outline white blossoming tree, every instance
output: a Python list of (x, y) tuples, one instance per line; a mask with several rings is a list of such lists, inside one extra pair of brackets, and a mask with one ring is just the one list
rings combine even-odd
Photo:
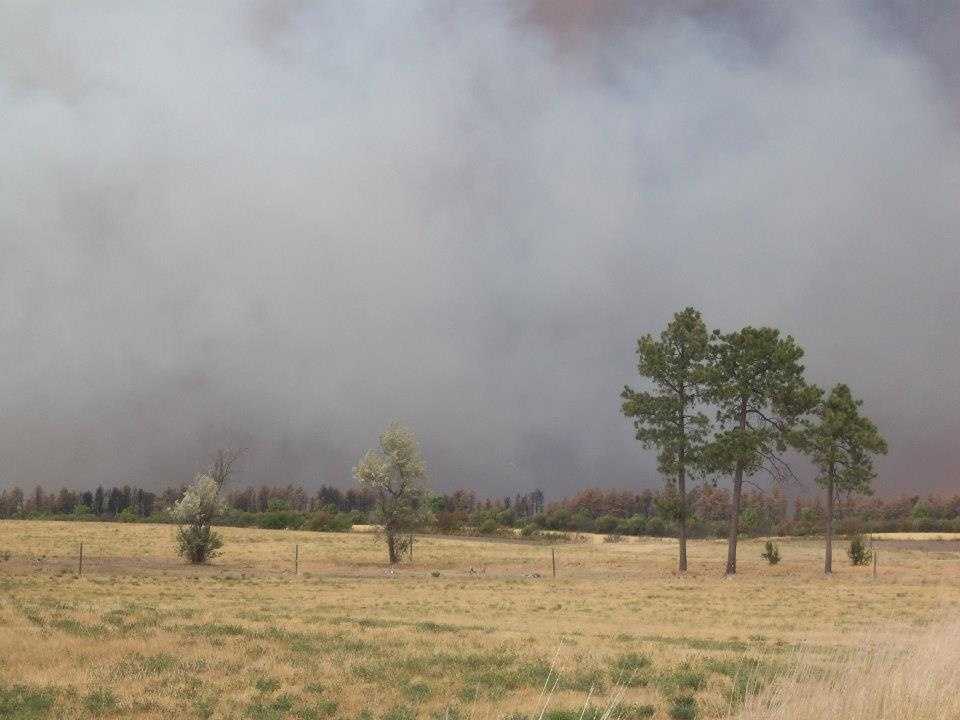
[(425, 467), (415, 435), (411, 430), (398, 423), (393, 423), (380, 435), (380, 450), (368, 450), (354, 469), (354, 476), (363, 487), (371, 491), (376, 499), (375, 518), (382, 528), (386, 541), (390, 563), (397, 563), (405, 555), (410, 555), (412, 548), (412, 532), (423, 525), (427, 518)]
[(222, 539), (211, 527), (212, 522), (224, 512), (224, 505), (219, 496), (219, 484), (207, 474), (197, 474), (193, 484), (185, 491), (184, 496), (172, 507), (172, 516), (180, 525), (177, 531), (178, 553), (194, 564), (202, 564), (215, 555), (217, 551), (222, 545)]

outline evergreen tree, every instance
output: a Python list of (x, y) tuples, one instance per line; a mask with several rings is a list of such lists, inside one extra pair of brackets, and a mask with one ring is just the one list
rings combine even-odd
[(675, 490), (675, 499), (669, 513), (677, 522), (679, 546), (679, 572), (687, 571), (687, 527), (688, 515), (686, 482), (689, 471), (699, 467), (703, 449), (710, 427), (707, 416), (697, 409), (703, 395), (709, 340), (708, 332), (699, 312), (692, 307), (677, 313), (657, 339), (648, 334), (638, 339), (638, 373), (652, 385), (651, 391), (637, 391), (627, 385), (621, 394), (623, 414), (633, 419), (637, 439), (647, 448), (656, 448), (658, 452), (658, 469), (667, 478), (668, 488)]
[(706, 397), (716, 408), (720, 428), (705, 453), (708, 467), (713, 471), (732, 476), (733, 482), (728, 533), (727, 575), (735, 574), (742, 493), (744, 479), (765, 469), (779, 480), (793, 474), (781, 455), (789, 446), (801, 443), (797, 434), (799, 420), (815, 406), (821, 394), (819, 389), (806, 383), (803, 376), (803, 350), (790, 336), (782, 337), (778, 329), (767, 327), (747, 327), (727, 335), (715, 330), (711, 343)]
[(886, 454), (887, 446), (873, 422), (859, 412), (863, 402), (855, 398), (846, 384), (837, 384), (815, 410), (816, 422), (808, 427), (804, 435), (805, 447), (819, 472), (815, 482), (826, 490), (827, 509), (826, 515), (825, 554), (824, 573), (832, 574), (832, 552), (834, 501), (842, 492), (848, 495), (872, 493), (871, 482), (875, 476), (871, 455)]

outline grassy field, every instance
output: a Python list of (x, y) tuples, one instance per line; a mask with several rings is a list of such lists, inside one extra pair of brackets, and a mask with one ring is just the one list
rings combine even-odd
[[(551, 687), (546, 719), (585, 719), (617, 698), (619, 718), (723, 717), (739, 707), (748, 684), (763, 684), (793, 663), (797, 651), (826, 663), (876, 633), (910, 636), (920, 627), (956, 615), (960, 601), (960, 551), (903, 541), (884, 546), (877, 579), (872, 569), (849, 567), (839, 546), (832, 579), (821, 575), (822, 549), (818, 540), (780, 540), (783, 562), (771, 568), (760, 557), (762, 541), (743, 541), (739, 577), (722, 579), (725, 544), (713, 540), (690, 543), (690, 574), (676, 576), (674, 541), (632, 538), (621, 543), (573, 542), (556, 545), (557, 578), (553, 580), (549, 546), (507, 541), (431, 537), (417, 541), (414, 563), (390, 570), (376, 536), (225, 528), (223, 554), (207, 567), (190, 567), (176, 557), (171, 526), (5, 521), (0, 523), (0, 717), (25, 718), (333, 718), (383, 720), (539, 717), (545, 683)], [(77, 549), (84, 542), (84, 573), (77, 577)], [(293, 574), (294, 544), (299, 544), (299, 576)]]

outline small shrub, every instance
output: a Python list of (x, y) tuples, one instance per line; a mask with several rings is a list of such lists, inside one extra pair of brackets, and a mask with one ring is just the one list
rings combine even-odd
[(131, 507), (127, 507), (118, 514), (117, 517), (120, 522), (127, 523), (133, 523), (137, 522), (138, 518), (136, 511)]
[(258, 527), (265, 529), (297, 529), (303, 525), (304, 521), (304, 516), (299, 513), (287, 510), (270, 510), (259, 517)]
[(697, 716), (697, 703), (695, 698), (691, 696), (678, 696), (670, 700), (669, 715), (672, 720), (694, 720)]
[(313, 531), (326, 532), (348, 532), (352, 529), (353, 521), (349, 513), (335, 513), (324, 510), (319, 510), (311, 515), (305, 524), (306, 528)]
[(608, 543), (619, 543), (623, 542), (624, 538), (621, 534), (609, 534), (603, 537), (603, 542)]
[(178, 528), (176, 537), (178, 544), (178, 551), (180, 555), (186, 558), (193, 564), (201, 564), (214, 557), (223, 543), (221, 537), (208, 525), (201, 526), (190, 525)]
[(775, 565), (779, 563), (781, 559), (779, 548), (777, 544), (769, 540), (765, 543), (765, 550), (761, 555), (762, 558), (766, 559), (770, 565)]
[(618, 706), (614, 715), (622, 720), (643, 720), (654, 716), (655, 712), (655, 707), (650, 704), (628, 704)]
[(185, 491), (184, 495), (173, 508), (171, 514), (180, 525), (176, 535), (179, 553), (194, 564), (205, 563), (222, 545), (222, 538), (211, 529), (212, 521), (224, 513), (224, 505), (219, 496), (219, 487), (213, 479), (206, 475), (201, 474), (196, 476), (194, 484)]
[(694, 668), (688, 662), (684, 662), (675, 668), (662, 674), (658, 679), (658, 683), (662, 691), (666, 694), (671, 694), (676, 691), (700, 691), (706, 686), (706, 678), (703, 672)]
[(480, 525), (478, 529), (480, 534), (485, 535), (493, 535), (498, 531), (499, 527), (498, 523), (492, 519), (487, 519)]
[(406, 706), (400, 705), (392, 708), (383, 715), (383, 720), (416, 720), (416, 713)]
[(261, 692), (271, 692), (280, 688), (280, 682), (273, 678), (263, 677), (265, 678), (258, 678), (255, 682), (256, 689)]
[(101, 715), (109, 713), (115, 710), (118, 704), (116, 697), (110, 689), (101, 689), (90, 694), (85, 698), (84, 703), (87, 710), (93, 715)]
[(869, 565), (873, 558), (873, 553), (865, 544), (862, 536), (857, 535), (852, 538), (850, 546), (847, 552), (853, 566), (862, 566)]

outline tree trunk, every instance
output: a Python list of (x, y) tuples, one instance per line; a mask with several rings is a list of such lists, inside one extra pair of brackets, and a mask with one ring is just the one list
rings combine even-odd
[(826, 516), (825, 555), (824, 574), (832, 574), (832, 550), (833, 528), (834, 480), (834, 470), (832, 462), (828, 470), (827, 507)]
[(396, 538), (395, 534), (388, 531), (386, 536), (388, 548), (389, 561), (391, 564), (395, 564), (399, 562), (399, 558), (396, 545)]
[[(728, 555), (726, 567), (726, 575), (736, 575), (737, 546), (739, 527), (739, 517), (743, 482), (744, 464), (741, 460), (738, 460), (735, 468), (728, 537)], [(741, 405), (739, 427), (742, 433), (746, 430), (747, 422), (747, 400), (743, 399)]]
[(678, 475), (678, 486), (680, 506), (679, 531), (678, 533), (679, 551), (679, 572), (684, 573), (687, 571), (687, 512), (686, 503), (685, 470), (681, 456), (681, 464)]
[(737, 551), (737, 545), (739, 529), (739, 517), (743, 479), (743, 468), (742, 463), (738, 462), (736, 468), (733, 483), (733, 491), (730, 511), (731, 513), (729, 525), (728, 540), (728, 554), (725, 575), (732, 575), (736, 574)]

